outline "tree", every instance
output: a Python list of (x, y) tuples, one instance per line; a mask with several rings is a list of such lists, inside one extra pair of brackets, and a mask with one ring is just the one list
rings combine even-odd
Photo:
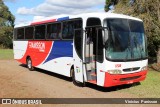
[(117, 4), (119, 0), (106, 0), (105, 10), (106, 12), (109, 11), (109, 7), (112, 5), (116, 5)]
[(158, 46), (160, 46), (160, 4), (159, 6), (160, 0), (119, 0), (118, 4), (115, 7), (115, 11), (113, 12), (129, 15), (134, 16), (139, 18), (143, 20), (145, 29), (145, 32), (148, 39), (148, 48), (149, 56), (154, 57), (156, 57), (158, 49)]
[(9, 10), (7, 6), (6, 6), (2, 0), (0, 0), (0, 47), (3, 48), (1, 47), (6, 48), (11, 48), (12, 46), (13, 30), (15, 18)]

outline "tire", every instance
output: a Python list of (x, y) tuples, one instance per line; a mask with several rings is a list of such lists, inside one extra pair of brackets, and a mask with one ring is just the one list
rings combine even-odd
[(34, 67), (33, 67), (31, 58), (29, 58), (31, 57), (27, 58), (27, 68), (31, 71), (35, 70), (34, 69)]
[(72, 80), (74, 85), (81, 87), (84, 87), (85, 85), (84, 81), (83, 83), (76, 81), (75, 76), (74, 68), (72, 68), (71, 71)]

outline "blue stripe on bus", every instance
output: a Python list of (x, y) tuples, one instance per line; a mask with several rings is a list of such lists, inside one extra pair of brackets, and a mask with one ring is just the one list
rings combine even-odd
[(45, 63), (53, 59), (63, 57), (73, 57), (73, 44), (72, 46), (73, 42), (74, 41), (54, 41), (52, 45), (52, 49), (50, 53), (44, 63)]
[(56, 20), (59, 21), (68, 20), (69, 18), (69, 16), (65, 17), (59, 18)]

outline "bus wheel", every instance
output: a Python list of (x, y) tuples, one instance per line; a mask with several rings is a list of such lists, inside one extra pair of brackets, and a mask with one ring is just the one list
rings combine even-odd
[(34, 67), (32, 65), (32, 61), (30, 57), (28, 58), (27, 59), (27, 68), (31, 71), (35, 70), (34, 69)]
[(71, 71), (72, 80), (74, 85), (81, 87), (84, 87), (85, 85), (85, 83), (83, 83), (76, 81), (75, 77), (74, 68), (72, 68)]

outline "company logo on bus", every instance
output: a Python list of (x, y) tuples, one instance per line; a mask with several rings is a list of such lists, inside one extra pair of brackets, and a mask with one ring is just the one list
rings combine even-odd
[(44, 52), (45, 50), (45, 43), (43, 42), (29, 42), (29, 48), (36, 49), (37, 49), (41, 52)]
[(121, 66), (121, 64), (115, 64), (115, 68), (120, 68)]

